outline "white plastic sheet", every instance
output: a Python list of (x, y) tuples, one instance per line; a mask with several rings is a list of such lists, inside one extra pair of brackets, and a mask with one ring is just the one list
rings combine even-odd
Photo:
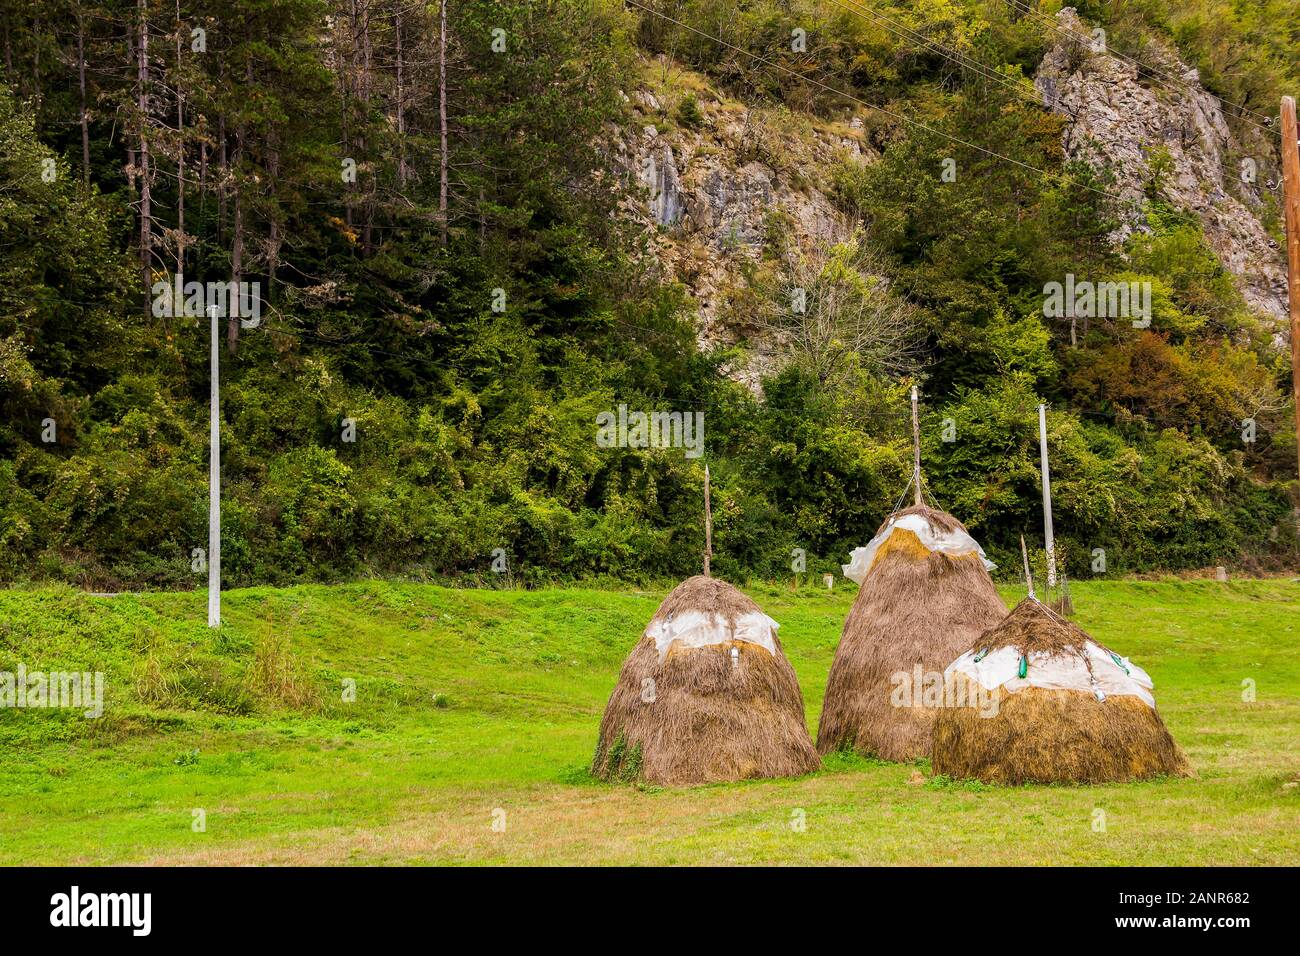
[(841, 566), (845, 576), (861, 585), (869, 572), (878, 550), (893, 532), (901, 528), (913, 532), (925, 547), (932, 552), (940, 552), (955, 556), (977, 553), (989, 572), (997, 567), (987, 559), (980, 545), (968, 534), (960, 530), (944, 532), (934, 528), (924, 516), (914, 513), (891, 519), (885, 528), (864, 547), (853, 550), (849, 564)]
[(673, 644), (693, 648), (738, 641), (756, 644), (775, 656), (776, 652), (775, 635), (779, 627), (777, 622), (761, 612), (752, 612), (739, 616), (733, 628), (724, 616), (715, 612), (689, 611), (653, 624), (645, 632), (654, 638), (661, 664)]
[(1018, 677), (1020, 651), (1013, 647), (1004, 647), (992, 652), (976, 663), (977, 652), (969, 650), (945, 669), (945, 683), (953, 673), (962, 673), (989, 691), (1000, 686), (1012, 694), (1027, 687), (1072, 690), (1094, 693), (1099, 690), (1107, 696), (1136, 696), (1154, 709), (1153, 683), (1145, 671), (1123, 658), (1118, 663), (1098, 645), (1088, 640), (1083, 650), (1092, 666), (1091, 675), (1082, 654), (1072, 650), (1050, 652), (1038, 651), (1029, 653), (1026, 677)]

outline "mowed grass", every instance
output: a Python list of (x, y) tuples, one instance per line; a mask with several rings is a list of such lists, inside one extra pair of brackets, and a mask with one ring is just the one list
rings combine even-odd
[[(928, 764), (896, 765), (836, 755), (811, 777), (676, 790), (602, 784), (586, 775), (602, 710), (623, 661), (664, 593), (592, 590), (494, 591), (383, 583), (227, 592), (220, 632), (206, 628), (206, 597), (200, 592), (94, 598), (68, 589), (0, 591), (0, 670), (98, 670), (106, 673), (105, 716), (94, 721), (68, 711), (0, 710), (0, 864), (476, 863), (485, 864), (1297, 864), (1300, 858), (1300, 583), (1275, 581), (1078, 583), (1072, 586), (1080, 624), (1152, 673), (1161, 712), (1198, 773), (1196, 778), (1108, 786), (996, 788), (930, 777)], [(827, 672), (855, 589), (840, 583), (834, 592), (761, 585), (748, 590), (782, 626), (781, 638), (801, 681), (814, 734)], [(1255, 701), (1242, 700), (1246, 680), (1254, 681)]]

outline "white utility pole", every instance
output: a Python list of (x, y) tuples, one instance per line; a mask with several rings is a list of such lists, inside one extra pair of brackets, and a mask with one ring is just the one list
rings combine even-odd
[(211, 323), (210, 416), (210, 468), (209, 483), (210, 497), (208, 563), (208, 626), (214, 628), (220, 625), (221, 580), (220, 569), (221, 526), (220, 511), (220, 433), (219, 410), (219, 308), (215, 304), (209, 307)]
[(1048, 460), (1045, 404), (1039, 404), (1040, 451), (1043, 501), (1043, 513), (1047, 569), (1047, 583), (1049, 589), (1056, 586), (1056, 564), (1052, 518), (1049, 465)]

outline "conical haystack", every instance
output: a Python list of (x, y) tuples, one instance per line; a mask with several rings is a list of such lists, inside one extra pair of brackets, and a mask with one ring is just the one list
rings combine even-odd
[(991, 580), (982, 550), (957, 519), (946, 513), (920, 504), (891, 515), (867, 547), (857, 549), (843, 572), (862, 585), (845, 624), (831, 668), (818, 734), (818, 748), (823, 754), (843, 747), (897, 762), (928, 756), (932, 726), (942, 688), (942, 670), (979, 635), (1006, 616), (1006, 609)]
[(1188, 773), (1187, 762), (1155, 709), (1151, 680), (1143, 670), (1090, 638), (1083, 630), (1032, 597), (1021, 602), (1004, 621), (971, 644), (945, 671), (945, 705), (934, 725), (932, 765), (936, 774), (1003, 784), (1124, 781)]
[(592, 773), (607, 780), (640, 780), (663, 785), (685, 785), (804, 774), (816, 770), (820, 764), (806, 728), (803, 698), (793, 669), (783, 653), (775, 624), (753, 601), (730, 584), (705, 576), (695, 576), (683, 582), (665, 598), (623, 667), (602, 719)]

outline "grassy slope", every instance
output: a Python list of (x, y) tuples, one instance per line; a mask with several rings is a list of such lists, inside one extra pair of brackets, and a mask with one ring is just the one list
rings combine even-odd
[[(220, 636), (207, 631), (202, 593), (92, 598), (69, 590), (0, 591), (0, 669), (103, 669), (107, 674), (107, 714), (97, 722), (60, 712), (0, 711), (0, 863), (70, 862), (1027, 863), (1239, 864), (1300, 862), (1300, 786), (1300, 700), (1300, 583), (1199, 582), (1075, 584), (1080, 623), (1152, 672), (1162, 713), (1199, 772), (1198, 779), (1098, 787), (1001, 789), (916, 778), (918, 768), (837, 757), (814, 777), (674, 791), (598, 785), (584, 775), (603, 704), (624, 656), (663, 595), (585, 590), (473, 591), (381, 583), (229, 592)], [(750, 591), (778, 621), (815, 725), (826, 675), (852, 592), (758, 588)], [(357, 680), (357, 701), (343, 704), (339, 688), (346, 677)], [(1258, 702), (1241, 702), (1241, 683), (1248, 676), (1257, 682)], [(207, 811), (206, 833), (190, 829), (194, 808)], [(493, 809), (505, 809), (506, 832), (491, 829)], [(1092, 830), (1096, 807), (1106, 810), (1107, 832)], [(805, 832), (790, 827), (798, 809), (806, 814)]]

